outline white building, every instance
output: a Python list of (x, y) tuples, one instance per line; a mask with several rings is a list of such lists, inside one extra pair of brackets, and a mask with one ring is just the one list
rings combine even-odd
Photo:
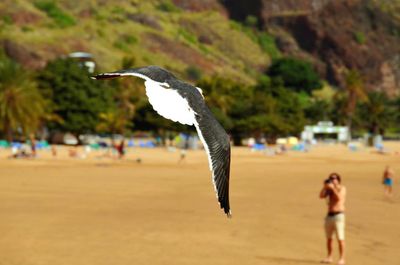
[(301, 135), (301, 137), (303, 141), (314, 142), (314, 141), (319, 139), (320, 138), (327, 139), (325, 138), (333, 139), (339, 142), (346, 142), (348, 139), (349, 135), (349, 131), (347, 126), (334, 126), (333, 122), (329, 121), (320, 121), (317, 125), (313, 125), (305, 126), (304, 130)]

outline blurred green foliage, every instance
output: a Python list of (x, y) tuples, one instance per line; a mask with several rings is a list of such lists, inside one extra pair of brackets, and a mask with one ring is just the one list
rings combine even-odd
[(364, 44), (365, 44), (366, 40), (366, 37), (364, 33), (360, 31), (355, 32), (353, 33), (354, 35), (354, 37), (357, 43), (361, 45)]
[(181, 10), (173, 4), (170, 0), (164, 0), (156, 7), (160, 10), (166, 12), (177, 12)]
[(285, 57), (283, 58), (275, 59), (272, 64), (267, 73), (277, 82), (282, 82), (283, 86), (290, 88), (297, 92), (303, 91), (309, 94), (314, 90), (322, 88), (322, 81), (319, 76), (313, 68), (311, 64), (305, 61), (290, 57)]
[(26, 137), (30, 134), (35, 132), (41, 122), (45, 121), (47, 117), (47, 110), (48, 102), (38, 90), (37, 85), (30, 72), (22, 68), (22, 66), (7, 57), (2, 53), (0, 53), (0, 131), (6, 136), (9, 141), (13, 140), (13, 135), (18, 134), (23, 137)]
[(187, 31), (182, 28), (181, 27), (178, 31), (178, 37), (182, 37), (181, 36), (187, 41), (192, 44), (198, 44), (198, 40), (196, 36), (196, 35), (193, 34)]
[(46, 68), (38, 74), (37, 79), (39, 87), (45, 97), (51, 100), (53, 109), (55, 114), (62, 118), (63, 123), (58, 123), (50, 122), (48, 125), (50, 129), (73, 133), (77, 134), (94, 132), (97, 126), (100, 121), (99, 114), (107, 111), (113, 108), (113, 99), (115, 90), (108, 86), (107, 82), (98, 82), (89, 78), (89, 74), (86, 68), (75, 61), (70, 59), (58, 59), (49, 63)]
[(244, 22), (246, 26), (251, 27), (257, 27), (258, 23), (258, 18), (255, 16), (250, 15), (246, 17), (245, 22)]
[(298, 135), (304, 127), (305, 120), (303, 111), (298, 94), (283, 87), (279, 84), (272, 83), (268, 77), (263, 77), (256, 86), (247, 86), (219, 77), (215, 77), (202, 80), (196, 85), (203, 89), (206, 96), (206, 100), (211, 110), (224, 127), (230, 132), (236, 144), (240, 144), (242, 138), (254, 135), (266, 135), (272, 140), (279, 136), (286, 135)]
[(258, 41), (260, 45), (263, 50), (264, 51), (271, 56), (272, 59), (276, 59), (280, 57), (280, 52), (276, 45), (275, 40), (275, 38), (270, 35), (266, 32), (260, 32), (258, 36)]
[[(109, 81), (99, 81), (91, 80), (86, 68), (76, 60), (68, 59), (57, 59), (51, 62), (34, 77), (28, 74), (13, 61), (5, 57), (0, 57), (0, 119), (3, 136), (9, 132), (16, 133), (21, 125), (25, 133), (34, 132), (44, 125), (52, 131), (72, 132), (76, 135), (86, 133), (127, 133), (132, 130), (151, 131), (158, 135), (166, 135), (166, 132), (194, 132), (194, 128), (175, 123), (160, 116), (153, 110), (146, 97), (142, 80), (131, 78), (118, 79)], [(315, 85), (306, 86), (303, 84), (318, 84), (318, 80), (304, 81), (291, 77), (297, 82), (286, 84), (287, 69), (278, 67), (271, 71), (278, 64), (273, 64), (267, 72), (275, 74), (261, 75), (255, 85), (249, 85), (221, 76), (202, 76), (201, 71), (195, 66), (187, 67), (186, 78), (197, 81), (196, 86), (202, 88), (206, 103), (217, 119), (232, 137), (236, 144), (241, 144), (241, 140), (246, 137), (265, 137), (272, 142), (278, 137), (291, 136), (299, 136), (305, 124), (314, 124), (322, 120), (331, 120), (339, 125), (346, 125), (351, 119), (353, 132), (368, 132), (373, 134), (399, 131), (400, 114), (400, 98), (390, 99), (382, 92), (373, 92), (366, 94), (365, 100), (356, 100), (357, 93), (362, 85), (361, 78), (356, 71), (349, 71), (346, 90), (334, 90), (326, 85), (323, 90), (311, 94)], [(126, 57), (121, 63), (122, 68), (136, 67), (136, 57)], [(289, 69), (294, 69), (303, 74), (308, 72), (292, 66), (293, 61), (290, 57)], [(17, 99), (15, 106), (9, 104), (13, 98)], [(355, 107), (349, 112), (349, 105)], [(285, 57), (278, 62), (285, 62)], [(302, 61), (295, 60), (295, 64)]]
[(133, 49), (134, 48), (130, 47), (138, 42), (138, 39), (133, 35), (121, 35), (114, 43), (114, 47), (115, 47), (123, 51), (128, 52), (132, 51)]
[(185, 72), (188, 79), (193, 81), (197, 81), (201, 79), (203, 75), (201, 69), (195, 66), (190, 66), (186, 68)]
[(57, 26), (63, 28), (75, 25), (76, 23), (73, 17), (72, 17), (65, 12), (57, 6), (56, 2), (53, 0), (38, 0), (40, 1), (35, 1), (34, 4), (37, 8), (46, 13), (49, 17), (53, 19)]
[(356, 111), (355, 120), (355, 125), (361, 128), (374, 135), (380, 134), (384, 134), (385, 130), (390, 127), (392, 123), (396, 121), (396, 116), (395, 109), (390, 107), (390, 101), (388, 97), (383, 93), (374, 91), (367, 94), (368, 100), (364, 102), (358, 104)]
[(13, 24), (13, 21), (11, 16), (9, 15), (2, 15), (1, 20), (2, 21), (6, 24), (9, 25)]

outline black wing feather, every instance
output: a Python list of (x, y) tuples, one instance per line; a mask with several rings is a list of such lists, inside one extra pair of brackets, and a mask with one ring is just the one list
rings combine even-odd
[(230, 162), (230, 155), (231, 157), (229, 137), (221, 126), (212, 115), (208, 108), (202, 112), (196, 114), (197, 128), (204, 140), (206, 146), (207, 144), (208, 154), (211, 159), (211, 165), (213, 174), (213, 178), (220, 206), (229, 217), (230, 215), (229, 192)]
[(173, 80), (166, 81), (172, 89), (177, 89), (178, 93), (187, 100), (190, 107), (195, 113), (195, 125), (198, 133), (204, 145), (210, 160), (209, 162), (211, 168), (214, 186), (216, 190), (218, 199), (220, 206), (229, 217), (231, 214), (229, 200), (229, 187), (230, 169), (231, 153), (229, 137), (223, 128), (215, 118), (210, 110), (205, 103), (203, 97), (195, 87), (191, 85), (173, 78)]

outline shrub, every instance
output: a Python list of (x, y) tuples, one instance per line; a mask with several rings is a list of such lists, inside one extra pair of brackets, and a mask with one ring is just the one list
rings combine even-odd
[(111, 87), (112, 82), (101, 82), (90, 79), (89, 74), (86, 68), (80, 66), (75, 60), (67, 59), (58, 59), (49, 63), (44, 69), (40, 71), (37, 77), (39, 87), (44, 95), (52, 102), (52, 108), (55, 112), (63, 121), (63, 123), (49, 123), (48, 128), (64, 131), (68, 131), (77, 134), (90, 132), (94, 132), (97, 124), (100, 122), (99, 113), (108, 112), (113, 106), (113, 102), (114, 94), (116, 89)]
[(129, 52), (130, 50), (130, 46), (138, 42), (138, 39), (133, 35), (124, 35), (120, 37), (114, 42), (114, 47), (115, 47), (126, 52)]
[(160, 10), (164, 12), (178, 12), (179, 10), (170, 0), (166, 0), (162, 2), (156, 7)]
[(125, 57), (127, 56), (123, 57), (122, 62), (121, 64), (123, 69), (126, 69), (134, 67), (136, 64), (136, 57), (134, 56)]
[(304, 91), (310, 94), (313, 90), (322, 88), (322, 83), (318, 75), (315, 71), (310, 63), (302, 60), (289, 57), (274, 60), (271, 66), (268, 71), (268, 73), (274, 80), (278, 82), (282, 81), (284, 86), (292, 89), (297, 92)]
[(364, 33), (362, 32), (358, 32), (360, 31), (354, 33), (354, 37), (357, 43), (361, 45), (364, 44), (365, 44), (366, 41), (366, 37)]
[(191, 80), (196, 81), (200, 80), (202, 77), (202, 70), (195, 66), (190, 66), (186, 68), (185, 73), (186, 71), (186, 76)]
[(3, 24), (9, 25), (13, 24), (13, 21), (11, 16), (9, 15), (5, 15), (3, 16), (2, 16), (1, 20), (5, 23)]
[(257, 27), (258, 23), (258, 18), (256, 16), (250, 15), (246, 17), (245, 21), (245, 25), (249, 27)]
[(264, 32), (262, 32), (261, 34), (260, 32), (258, 39), (260, 47), (261, 45), (262, 50), (269, 54), (273, 59), (274, 59), (278, 58), (280, 55), (279, 49), (277, 47), (274, 38), (268, 34)]
[(61, 10), (56, 4), (54, 1), (50, 0), (40, 0), (42, 1), (37, 1), (35, 2), (35, 6), (42, 11), (46, 13), (48, 17), (52, 18), (56, 25), (62, 28), (63, 28), (75, 25), (76, 23), (74, 19), (66, 13)]
[(181, 36), (190, 43), (195, 44), (199, 43), (198, 42), (198, 41), (197, 37), (193, 34), (183, 29), (179, 29), (178, 32), (178, 36)]

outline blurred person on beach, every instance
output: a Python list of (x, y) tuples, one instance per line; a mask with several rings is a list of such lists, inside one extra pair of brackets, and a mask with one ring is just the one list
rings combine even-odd
[(335, 173), (331, 173), (328, 178), (324, 182), (323, 187), (319, 195), (321, 199), (327, 199), (328, 208), (328, 212), (325, 218), (325, 230), (327, 241), (327, 256), (321, 263), (333, 263), (333, 257), (332, 253), (333, 247), (333, 234), (336, 234), (339, 246), (339, 252), (340, 256), (339, 260), (337, 264), (341, 265), (345, 264), (345, 216), (344, 212), (345, 210), (346, 188), (341, 183), (341, 178), (339, 174)]
[(51, 145), (51, 152), (53, 157), (57, 157), (57, 149), (55, 145)]
[(189, 140), (187, 139), (185, 139), (184, 145), (182, 149), (180, 151), (180, 160), (177, 162), (180, 163), (185, 162), (186, 160), (187, 151), (189, 148)]
[(69, 156), (69, 157), (73, 158), (77, 158), (79, 156), (78, 151), (78, 146), (76, 146), (69, 148), (68, 152)]
[(393, 178), (394, 176), (394, 171), (388, 166), (386, 166), (386, 167), (383, 174), (383, 178), (382, 182), (384, 186), (384, 194), (388, 196), (391, 196), (392, 194)]
[(31, 155), (32, 157), (36, 157), (37, 156), (36, 147), (36, 140), (34, 136), (32, 135), (30, 135), (30, 139)]
[(114, 144), (114, 147), (118, 153), (118, 158), (121, 159), (124, 157), (125, 153), (125, 139), (122, 139), (120, 143), (121, 144)]
[(180, 152), (180, 158), (178, 162), (178, 163), (182, 163), (186, 161), (185, 159), (186, 159), (187, 150), (185, 149), (181, 149)]

